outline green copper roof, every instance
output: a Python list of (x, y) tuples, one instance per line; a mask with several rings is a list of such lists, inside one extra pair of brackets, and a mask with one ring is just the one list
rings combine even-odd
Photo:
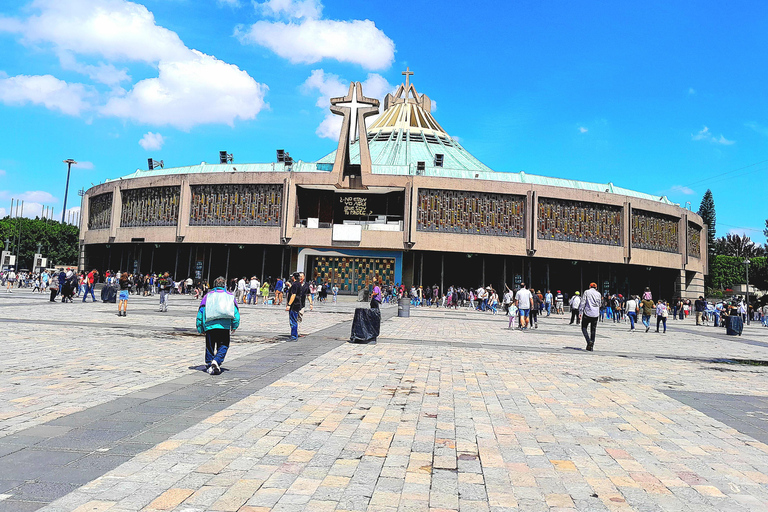
[[(418, 93), (413, 85), (407, 82), (393, 95), (387, 95), (384, 102), (385, 109), (367, 130), (373, 173), (391, 175), (416, 175), (511, 182), (535, 185), (543, 185), (617, 194), (670, 204), (674, 204), (666, 198), (616, 187), (611, 183), (604, 184), (518, 173), (494, 171), (478, 160), (445, 132), (431, 114), (431, 101), (426, 95)], [(289, 169), (282, 163), (242, 164), (208, 164), (144, 171), (140, 170), (118, 179), (127, 179), (139, 177), (220, 172), (230, 173), (249, 172), (327, 172), (332, 170), (336, 150), (314, 162), (295, 161)], [(350, 163), (360, 163), (359, 144), (356, 140), (350, 146)], [(438, 155), (442, 155), (442, 165), (437, 165)], [(420, 172), (417, 167), (421, 161), (425, 168)]]

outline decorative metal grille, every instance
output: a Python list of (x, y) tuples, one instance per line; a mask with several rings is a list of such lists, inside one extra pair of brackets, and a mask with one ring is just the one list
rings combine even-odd
[(180, 186), (168, 186), (151, 188), (121, 190), (122, 198), (121, 227), (166, 226), (174, 226), (178, 223), (180, 192)]
[(195, 185), (191, 187), (190, 225), (197, 226), (278, 226), (280, 221), (283, 185), (252, 184)]
[(88, 226), (88, 230), (106, 229), (110, 228), (113, 199), (113, 193), (109, 192), (98, 195), (89, 198)]
[(538, 204), (538, 224), (537, 237), (541, 239), (618, 246), (622, 246), (622, 207), (548, 198), (540, 198)]
[(638, 210), (632, 210), (632, 247), (651, 250), (675, 253), (679, 253), (678, 224), (678, 219), (660, 214)]
[(701, 235), (702, 229), (698, 226), (692, 223), (688, 223), (688, 229), (687, 233), (688, 243), (687, 245), (688, 255), (698, 258), (701, 258)]
[(318, 282), (327, 282), (332, 285), (337, 285), (340, 290), (356, 292), (372, 284), (394, 285), (395, 258), (364, 258), (325, 256), (316, 256), (311, 278)]
[(525, 237), (525, 196), (451, 190), (419, 189), (419, 196), (417, 220), (417, 230), (449, 233)]

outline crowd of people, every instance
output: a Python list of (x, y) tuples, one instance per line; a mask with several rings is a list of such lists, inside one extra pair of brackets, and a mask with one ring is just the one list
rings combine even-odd
[[(312, 310), (315, 301), (324, 302), (331, 296), (334, 304), (338, 301), (339, 287), (326, 281), (307, 281), (303, 272), (297, 272), (287, 277), (267, 278), (261, 281), (257, 276), (234, 278), (228, 283), (224, 277), (215, 278), (213, 289), (203, 280), (190, 277), (176, 281), (168, 272), (147, 274), (107, 271), (102, 276), (98, 270), (78, 271), (72, 267), (31, 272), (16, 273), (13, 269), (0, 272), (0, 281), (8, 294), (15, 289), (26, 288), (33, 292), (50, 293), (50, 301), (72, 302), (82, 296), (82, 303), (90, 297), (95, 302), (95, 284), (103, 282), (105, 288), (113, 290), (119, 316), (127, 316), (127, 306), (131, 294), (143, 296), (159, 295), (159, 312), (167, 312), (170, 297), (175, 294), (193, 294), (196, 299), (202, 298), (198, 313), (197, 326), (199, 331), (206, 334), (206, 372), (219, 374), (229, 343), (229, 334), (239, 327), (239, 307), (245, 305), (283, 306), (283, 300), (289, 316), (290, 334), (289, 341), (298, 341), (298, 329), (308, 300)], [(641, 295), (600, 293), (593, 282), (584, 292), (576, 291), (570, 296), (564, 292), (529, 288), (521, 282), (513, 289), (506, 285), (502, 296), (493, 286), (463, 287), (451, 285), (441, 293), (440, 286), (410, 286), (397, 283), (393, 285), (374, 284), (371, 288), (371, 308), (405, 299), (414, 307), (467, 308), (496, 315), (501, 311), (509, 317), (508, 329), (538, 329), (539, 316), (570, 315), (569, 325), (580, 325), (589, 351), (593, 350), (597, 325), (601, 322), (626, 323), (631, 334), (644, 327), (646, 333), (655, 327), (655, 332), (666, 334), (668, 319), (683, 320), (692, 317), (701, 326), (726, 326), (726, 317), (739, 316), (746, 322), (748, 316), (768, 328), (768, 304), (761, 306), (747, 305), (743, 298), (737, 297), (731, 300), (707, 301), (702, 295), (697, 299), (654, 300), (650, 289), (646, 288)]]

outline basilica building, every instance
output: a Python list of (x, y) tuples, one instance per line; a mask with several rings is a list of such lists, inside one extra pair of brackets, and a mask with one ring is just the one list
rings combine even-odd
[(337, 284), (342, 293), (354, 294), (374, 283), (476, 287), (489, 284), (499, 290), (525, 282), (537, 289), (583, 290), (594, 281), (604, 293), (639, 293), (648, 285), (658, 298), (695, 297), (703, 293), (707, 265), (706, 228), (699, 216), (662, 197), (617, 187), (609, 183), (592, 183), (490, 169), (453, 138), (431, 113), (431, 99), (417, 91), (406, 70), (404, 84), (382, 101), (365, 97), (360, 82), (351, 83), (347, 96), (331, 99), (330, 111), (344, 117), (337, 150), (313, 162), (296, 161), (279, 149), (273, 163), (231, 163), (223, 151), (219, 163), (139, 170), (88, 189), (82, 199), (82, 266), (143, 273), (169, 271), (177, 280), (189, 277), (210, 282), (217, 276), (278, 278), (296, 270), (305, 271), (309, 279)]

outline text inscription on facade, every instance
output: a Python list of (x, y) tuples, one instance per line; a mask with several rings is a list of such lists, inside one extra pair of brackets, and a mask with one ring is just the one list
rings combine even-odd
[(220, 185), (191, 185), (190, 226), (279, 226), (282, 201), (283, 186), (266, 184), (222, 184)]
[(678, 219), (668, 216), (640, 210), (632, 209), (632, 247), (636, 248), (675, 253), (679, 253), (678, 223)]
[(545, 240), (552, 240), (618, 246), (622, 245), (622, 207), (616, 206), (548, 198), (540, 198), (538, 202), (538, 223), (537, 238)]
[(525, 196), (451, 190), (419, 189), (417, 224), (417, 230), (463, 234), (474, 234), (519, 237), (525, 237)]
[(687, 235), (688, 241), (687, 245), (688, 255), (697, 258), (701, 258), (701, 235), (702, 229), (698, 226), (692, 223), (688, 223), (688, 228)]
[(93, 230), (110, 228), (113, 199), (113, 192), (103, 193), (89, 198), (88, 223), (88, 229)]
[(367, 205), (367, 198), (360, 196), (341, 196), (338, 201), (342, 204), (344, 216), (366, 216), (371, 214)]
[(122, 197), (121, 227), (168, 226), (174, 226), (178, 223), (180, 195), (180, 186), (165, 186), (125, 190), (121, 191)]

